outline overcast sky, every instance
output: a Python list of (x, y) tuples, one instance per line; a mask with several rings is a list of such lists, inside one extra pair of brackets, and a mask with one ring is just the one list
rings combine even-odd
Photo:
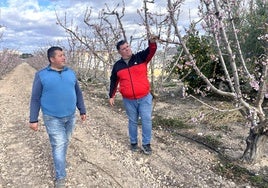
[[(69, 18), (75, 18), (78, 20), (82, 20), (86, 7), (90, 7), (94, 10), (93, 13), (97, 14), (102, 9), (106, 3), (113, 7), (118, 3), (123, 2), (120, 0), (0, 0), (0, 33), (4, 33), (0, 44), (0, 49), (7, 48), (17, 50), (27, 54), (35, 51), (50, 44), (56, 44), (58, 40), (62, 42), (66, 41), (66, 34), (62, 28), (56, 24), (56, 19), (55, 10), (58, 15), (62, 16), (66, 13)], [(137, 9), (143, 8), (143, 0), (125, 0), (127, 6), (125, 19), (129, 19), (128, 23), (137, 23), (136, 17), (138, 20)], [(189, 11), (190, 9), (192, 18), (196, 17), (198, 0), (186, 0), (181, 16), (181, 24), (189, 24)], [(156, 10), (157, 11), (165, 11), (167, 0), (155, 0), (155, 4), (153, 6), (149, 7), (150, 11)]]

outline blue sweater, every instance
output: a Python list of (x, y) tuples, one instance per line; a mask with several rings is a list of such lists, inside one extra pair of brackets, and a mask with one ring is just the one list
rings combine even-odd
[(86, 111), (83, 98), (82, 93), (80, 88), (74, 71), (69, 68), (65, 67), (62, 71), (55, 71), (49, 66), (41, 70), (36, 73), (33, 83), (31, 100), (30, 105), (30, 123), (38, 122), (38, 117), (40, 109), (41, 108), (43, 114), (47, 115), (62, 118), (60, 117), (65, 117), (71, 115), (75, 113), (76, 107), (78, 108), (81, 114), (85, 114)]

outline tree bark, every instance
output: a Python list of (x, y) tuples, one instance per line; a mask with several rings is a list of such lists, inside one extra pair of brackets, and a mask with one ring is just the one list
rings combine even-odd
[(250, 162), (252, 163), (260, 159), (262, 156), (264, 152), (264, 148), (266, 143), (267, 143), (268, 138), (267, 133), (268, 126), (267, 125), (267, 121), (263, 121), (263, 122), (252, 128), (251, 128), (248, 136), (246, 140), (247, 146), (245, 150), (241, 159), (244, 161)]

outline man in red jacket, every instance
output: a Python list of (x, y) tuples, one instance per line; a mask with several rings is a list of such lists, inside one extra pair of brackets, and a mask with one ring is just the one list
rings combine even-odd
[(147, 66), (150, 61), (154, 55), (156, 51), (157, 47), (156, 42), (157, 36), (151, 36), (149, 40), (149, 45), (146, 49), (135, 54), (133, 54), (131, 48), (128, 43), (124, 40), (119, 41), (116, 46), (118, 51), (122, 58), (116, 62), (113, 67), (110, 79), (110, 90), (109, 95), (110, 99), (109, 101), (112, 106), (114, 106), (115, 94), (119, 84), (119, 91), (123, 97), (123, 101), (129, 121), (128, 124), (129, 133), (131, 149), (133, 151), (138, 151), (138, 119), (141, 118), (142, 128), (142, 145), (141, 149), (145, 154), (150, 155), (152, 152), (151, 146), (152, 128), (152, 96), (150, 93), (150, 85), (147, 74)]

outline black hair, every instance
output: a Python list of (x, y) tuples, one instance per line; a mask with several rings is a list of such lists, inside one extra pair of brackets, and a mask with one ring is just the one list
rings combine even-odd
[(58, 51), (62, 51), (64, 50), (60, 47), (56, 46), (54, 46), (50, 47), (47, 51), (47, 57), (50, 63), (51, 63), (50, 60), (50, 58), (55, 56), (55, 51), (60, 50)]
[(126, 40), (122, 40), (120, 41), (116, 44), (116, 49), (119, 50), (121, 45), (125, 44), (126, 43), (128, 42)]

